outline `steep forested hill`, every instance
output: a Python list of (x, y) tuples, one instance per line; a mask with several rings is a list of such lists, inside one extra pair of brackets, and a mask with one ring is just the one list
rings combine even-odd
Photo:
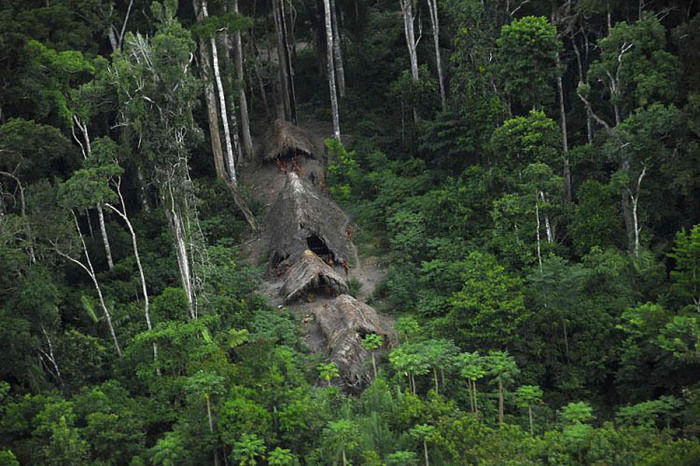
[[(694, 0), (351, 0), (0, 0), (0, 464), (322, 465), (613, 464), (700, 465), (700, 20)], [(314, 193), (347, 213), (317, 220), (325, 228), (300, 225), (313, 256), (287, 244), (255, 245), (270, 227), (269, 213), (289, 171), (309, 181)], [(341, 345), (309, 345), (312, 319), (333, 330), (335, 320), (368, 309), (347, 296), (325, 309), (318, 295), (326, 286), (357, 296), (385, 316), (338, 333), (351, 342), (358, 383), (349, 391)], [(294, 288), (291, 297), (318, 304), (312, 316), (270, 299), (271, 283), (285, 280), (293, 252), (309, 261), (296, 282), (323, 286)], [(287, 127), (292, 145), (269, 150), (271, 130)], [(371, 280), (352, 270), (361, 264), (372, 269)], [(319, 218), (335, 208), (312, 209)]]

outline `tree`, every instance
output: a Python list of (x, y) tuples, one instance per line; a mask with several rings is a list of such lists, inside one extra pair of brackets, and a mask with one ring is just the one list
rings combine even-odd
[(677, 296), (692, 303), (696, 312), (700, 312), (700, 225), (695, 225), (691, 230), (687, 232), (683, 230), (676, 233), (675, 243), (672, 252), (667, 255), (675, 261), (675, 266), (671, 273), (671, 278), (673, 282), (672, 289)]
[(326, 381), (326, 385), (330, 385), (330, 381), (334, 379), (339, 377), (339, 373), (337, 365), (333, 361), (328, 363), (323, 363), (318, 365), (317, 369), (321, 378)]
[(415, 426), (409, 431), (409, 435), (414, 438), (421, 441), (423, 448), (425, 463), (426, 466), (429, 466), (429, 456), (427, 444), (429, 440), (432, 440), (432, 437), (435, 431), (435, 427), (430, 425), (420, 424)]
[(501, 351), (490, 351), (486, 358), (486, 366), (489, 374), (498, 385), (499, 419), (499, 424), (503, 426), (504, 410), (504, 395), (503, 397), (504, 386), (511, 384), (520, 372), (516, 362), (507, 352)]
[(334, 62), (334, 37), (331, 19), (331, 9), (330, 0), (323, 0), (324, 8), (324, 13), (326, 36), (326, 44), (327, 54), (326, 59), (328, 80), (330, 93), (334, 138), (340, 141), (340, 131), (338, 107), (338, 98), (336, 88), (336, 68)]
[(85, 169), (77, 171), (64, 185), (60, 187), (59, 200), (62, 207), (68, 211), (75, 229), (75, 234), (79, 240), (85, 259), (85, 263), (73, 256), (71, 236), (61, 238), (57, 235), (53, 239), (49, 240), (58, 255), (78, 266), (86, 272), (90, 278), (98, 295), (100, 306), (102, 310), (117, 353), (121, 358), (122, 354), (113, 324), (111, 312), (108, 308), (87, 247), (81, 231), (77, 216), (74, 209), (78, 209), (90, 207), (96, 204), (101, 204), (112, 198), (114, 194), (103, 181), (104, 177), (115, 176), (122, 172), (116, 164), (95, 169)]
[(408, 376), (411, 392), (416, 395), (416, 387), (415, 376), (419, 376), (428, 373), (430, 368), (426, 354), (422, 345), (418, 343), (405, 343), (392, 351), (389, 355), (389, 360), (398, 372), (403, 373)]
[(438, 73), (438, 80), (440, 89), (441, 103), (441, 107), (443, 112), (447, 110), (447, 102), (445, 86), (445, 79), (443, 75), (443, 71), (442, 60), (439, 43), (440, 28), (438, 14), (438, 4), (437, 0), (427, 0), (429, 9), (429, 14), (432, 31), (436, 60), (436, 65)]
[(593, 417), (593, 410), (589, 403), (585, 402), (571, 402), (562, 408), (561, 415), (563, 422), (570, 424), (582, 424), (590, 421)]
[(367, 334), (362, 342), (362, 346), (371, 353), (374, 376), (375, 380), (377, 377), (377, 369), (375, 355), (376, 350), (383, 346), (383, 336), (376, 334)]
[(468, 380), (468, 389), (470, 397), (470, 405), (473, 413), (478, 414), (477, 390), (476, 381), (477, 381), (486, 375), (486, 371), (484, 358), (476, 351), (472, 353), (462, 353), (457, 356), (457, 364), (460, 369), (460, 375)]
[(347, 458), (347, 452), (354, 450), (357, 446), (357, 425), (351, 421), (346, 419), (340, 419), (338, 420), (329, 422), (322, 435), (322, 443), (326, 445), (328, 449), (332, 451), (337, 458), (337, 453), (341, 453), (342, 461), (343, 466), (349, 465)]
[[(412, 80), (416, 83), (420, 81), (417, 52), (417, 47), (420, 37), (417, 39), (415, 38), (414, 19), (414, 14), (413, 10), (414, 6), (414, 0), (400, 0), (400, 3), (403, 17), (405, 38), (409, 54), (410, 68)], [(418, 115), (417, 109), (414, 105), (413, 112), (414, 123), (417, 124), (419, 116)]]
[(455, 362), (455, 357), (459, 350), (452, 341), (446, 340), (427, 340), (420, 343), (420, 350), (428, 365), (432, 369), (436, 395), (439, 393), (438, 370), (440, 371), (443, 384), (443, 389), (445, 384), (445, 371), (451, 368)]
[(264, 441), (253, 434), (248, 434), (244, 433), (239, 441), (235, 442), (232, 450), (231, 458), (241, 466), (254, 466), (258, 464), (257, 458), (263, 457), (266, 450)]
[(401, 316), (396, 321), (395, 328), (400, 338), (406, 342), (408, 342), (414, 338), (419, 334), (420, 330), (420, 326), (416, 319), (410, 316)]
[(268, 464), (276, 466), (297, 466), (299, 462), (295, 455), (288, 449), (278, 447), (273, 450), (269, 452), (268, 459)]
[(499, 347), (508, 346), (516, 337), (516, 330), (527, 318), (523, 300), (521, 279), (508, 272), (491, 254), (474, 251), (467, 256), (464, 270), (461, 278), (463, 284), (461, 290), (453, 294), (450, 302), (452, 309), (447, 317), (448, 332), (455, 334), (455, 342), (462, 347)]
[(657, 16), (649, 15), (632, 24), (621, 22), (609, 29), (608, 36), (597, 42), (601, 52), (600, 59), (592, 64), (588, 73), (590, 81), (596, 80), (604, 86), (602, 91), (613, 109), (613, 123), (596, 113), (588, 99), (591, 89), (588, 84), (579, 83), (578, 94), (597, 122), (608, 130), (618, 125), (634, 110), (640, 106), (646, 106), (654, 102), (672, 102), (677, 91), (676, 84), (678, 80), (678, 59), (665, 50), (666, 44), (666, 34)]
[(117, 55), (110, 72), (118, 91), (123, 124), (134, 129), (140, 143), (139, 151), (143, 156), (144, 167), (156, 182), (172, 235), (182, 286), (188, 298), (190, 317), (197, 318), (197, 296), (201, 288), (200, 265), (203, 259), (203, 241), (202, 234), (194, 207), (196, 203), (189, 171), (188, 149), (198, 131), (192, 112), (200, 82), (192, 75), (190, 66), (195, 45), (189, 33), (174, 18), (175, 6), (172, 2), (156, 3), (152, 5), (154, 16), (159, 19), (158, 32), (150, 40), (140, 35), (127, 35), (123, 54)]
[(530, 431), (531, 435), (534, 435), (533, 419), (532, 412), (532, 406), (534, 403), (541, 402), (541, 398), (543, 394), (542, 390), (537, 385), (523, 385), (516, 390), (516, 398), (519, 406), (528, 408), (528, 412)]
[(512, 102), (519, 103), (524, 110), (531, 108), (541, 108), (546, 103), (551, 102), (552, 88), (556, 77), (559, 73), (558, 66), (558, 53), (562, 46), (557, 36), (555, 27), (543, 17), (526, 16), (502, 27), (500, 36), (497, 41), (499, 64), (499, 73), (504, 84), (505, 90)]

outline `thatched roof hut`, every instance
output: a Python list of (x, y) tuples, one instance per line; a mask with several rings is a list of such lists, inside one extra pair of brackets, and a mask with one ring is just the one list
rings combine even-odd
[(331, 267), (310, 250), (305, 250), (301, 258), (287, 272), (285, 281), (279, 295), (284, 296), (284, 301), (288, 303), (302, 298), (310, 293), (324, 293), (330, 296), (335, 296), (347, 292), (348, 288), (345, 280)]
[(301, 258), (305, 250), (310, 250), (325, 262), (330, 259), (336, 264), (341, 264), (348, 259), (348, 246), (345, 232), (348, 220), (342, 210), (328, 198), (318, 193), (310, 182), (302, 179), (295, 172), (290, 172), (277, 200), (271, 209), (266, 220), (269, 238), (269, 264), (271, 269), (293, 265)]
[(375, 310), (366, 304), (358, 301), (350, 295), (341, 295), (330, 304), (320, 309), (313, 311), (314, 316), (320, 331), (325, 339), (325, 345), (329, 359), (337, 364), (343, 383), (348, 390), (353, 392), (362, 390), (371, 380), (370, 370), (365, 361), (372, 356), (362, 345), (363, 338), (369, 334), (377, 334), (383, 336), (385, 349), (396, 344), (396, 338), (392, 330), (384, 327)]
[(264, 161), (270, 162), (281, 156), (290, 156), (300, 152), (307, 157), (323, 160), (325, 152), (323, 141), (312, 133), (292, 123), (279, 119), (274, 122), (272, 129), (265, 134), (262, 157)]

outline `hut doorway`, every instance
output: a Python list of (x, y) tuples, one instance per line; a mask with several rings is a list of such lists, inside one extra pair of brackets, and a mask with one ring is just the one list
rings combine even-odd
[(333, 259), (333, 255), (329, 248), (323, 240), (315, 234), (312, 234), (306, 238), (308, 249), (315, 253), (319, 257), (323, 259), (325, 263), (329, 259)]

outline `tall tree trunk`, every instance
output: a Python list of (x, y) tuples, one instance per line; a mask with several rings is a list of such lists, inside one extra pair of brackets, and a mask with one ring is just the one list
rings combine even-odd
[(220, 136), (218, 112), (214, 84), (212, 79), (211, 60), (209, 50), (205, 41), (200, 39), (199, 44), (199, 48), (201, 59), (201, 69), (204, 86), (205, 99), (207, 107), (207, 111), (210, 137), (215, 169), (218, 178), (223, 179), (227, 179), (226, 171)]
[(71, 210), (76, 230), (79, 237), (86, 260), (86, 264), (61, 251), (56, 245), (55, 250), (59, 255), (67, 259), (81, 268), (89, 275), (97, 292), (99, 301), (101, 307), (118, 356), (122, 358), (122, 354), (112, 321), (111, 314), (106, 305), (102, 291), (98, 281), (84, 240), (75, 213)]
[[(561, 74), (557, 74), (557, 85), (559, 101), (560, 120), (562, 137), (562, 142), (564, 166), (563, 172), (565, 193), (566, 202), (571, 202), (572, 198), (572, 190), (571, 177), (568, 153), (568, 141), (567, 122), (565, 108), (563, 85)], [(557, 53), (557, 66), (559, 66), (560, 62), (559, 56)]]
[(528, 409), (529, 421), (530, 431), (531, 435), (534, 435), (533, 419), (532, 410), (532, 406), (530, 405), (528, 405)]
[(277, 38), (277, 50), (279, 63), (281, 98), (284, 109), (284, 115), (286, 120), (296, 123), (296, 116), (295, 99), (293, 83), (293, 73), (291, 63), (291, 59), (287, 35), (287, 31), (283, 0), (272, 0), (273, 8), (273, 15)]
[[(209, 393), (206, 393), (205, 396), (208, 420), (210, 433), (214, 434), (214, 425), (212, 413)], [(217, 466), (219, 465), (218, 449), (216, 447), (213, 452), (214, 460), (214, 465)]]
[(335, 0), (330, 0), (331, 20), (333, 39), (333, 52), (338, 92), (341, 99), (345, 96), (345, 77), (340, 38)]
[[(206, 42), (200, 39), (199, 48), (201, 59), (201, 67), (207, 108), (210, 136), (215, 167), (217, 178), (224, 180), (231, 190), (236, 204), (246, 219), (249, 225), (254, 231), (258, 231), (258, 225), (253, 215), (238, 191), (237, 186), (230, 181), (226, 169), (226, 164), (220, 136), (217, 100), (214, 84), (212, 79), (211, 58)], [(199, 21), (204, 18), (203, 11), (199, 4), (198, 0), (194, 0), (193, 3)]]
[[(117, 208), (107, 202), (106, 206), (116, 213), (125, 223), (132, 239), (132, 246), (138, 271), (144, 303), (144, 313), (148, 331), (152, 330), (152, 324), (150, 316), (150, 302), (145, 275), (140, 256), (136, 234), (132, 224), (128, 216), (124, 199), (121, 190), (121, 179), (117, 178), (115, 185), (120, 202), (120, 208)], [(154, 362), (158, 361), (158, 351), (157, 344), (153, 342), (153, 348)], [(161, 370), (156, 369), (159, 376)]]
[[(405, 37), (409, 54), (411, 74), (414, 82), (419, 82), (419, 74), (417, 54), (417, 42), (415, 38), (413, 7), (413, 0), (400, 0), (403, 17)], [(417, 110), (414, 104), (413, 111), (414, 122), (417, 124), (419, 119)]]
[(439, 393), (439, 388), (438, 377), (436, 368), (433, 368), (434, 382), (436, 395), (437, 394)]
[(186, 228), (180, 210), (180, 203), (175, 200), (175, 196), (173, 184), (174, 175), (170, 172), (171, 179), (165, 181), (167, 184), (168, 196), (167, 200), (169, 204), (166, 209), (166, 213), (172, 230), (176, 255), (182, 286), (188, 301), (188, 313), (192, 319), (196, 318), (195, 308), (196, 306), (196, 301), (190, 257), (186, 242)]
[(373, 350), (372, 355), (372, 360), (374, 377), (375, 381), (377, 378), (377, 371), (376, 360), (375, 355)]
[(296, 56), (295, 45), (293, 35), (290, 43), (290, 40), (287, 21), (287, 14), (285, 10), (285, 0), (279, 0), (279, 4), (281, 16), (281, 22), (283, 34), (283, 42), (286, 54), (286, 59), (288, 84), (290, 99), (291, 118), (293, 123), (297, 124), (296, 105), (296, 97), (294, 79), (293, 57)]
[(111, 249), (107, 233), (106, 228), (102, 206), (98, 205), (96, 207), (98, 214), (99, 221), (101, 234), (103, 241), (104, 246), (109, 270), (113, 270), (114, 264)]
[(266, 117), (269, 119), (271, 118), (271, 113), (270, 108), (267, 97), (265, 86), (259, 66), (259, 63), (254, 42), (254, 36), (251, 32), (251, 41), (250, 46), (253, 58), (253, 69), (257, 82), (259, 89), (261, 99), (262, 99)]
[[(218, 48), (215, 37), (210, 37), (210, 43), (212, 51), (212, 61), (214, 72), (216, 87), (218, 92), (220, 116), (224, 130), (224, 140), (226, 149), (225, 156), (226, 164), (231, 182), (237, 186), (236, 161), (241, 159), (241, 151), (238, 139), (237, 129), (234, 125), (233, 140), (234, 144), (232, 144), (232, 138), (228, 122), (228, 114), (225, 93), (220, 72), (218, 54)], [(207, 0), (201, 0), (201, 5), (202, 17), (208, 18)], [(230, 116), (235, 120), (235, 114), (233, 111)], [(234, 156), (234, 149), (237, 151)]]
[(441, 56), (439, 45), (439, 37), (440, 31), (438, 13), (438, 7), (437, 0), (427, 0), (429, 9), (429, 13), (433, 35), (434, 46), (436, 57), (436, 65), (437, 69), (441, 100), (441, 107), (442, 111), (446, 111), (447, 107), (446, 93)]
[(640, 240), (641, 228), (639, 224), (638, 213), (638, 204), (642, 181), (646, 173), (646, 167), (645, 165), (637, 180), (635, 193), (630, 190), (628, 190), (629, 197), (632, 204), (633, 235), (634, 236), (633, 251), (635, 259), (639, 259)]
[(498, 398), (499, 408), (499, 425), (502, 425), (504, 421), (504, 403), (503, 386), (502, 382), (499, 381), (498, 389), (499, 393), (498, 392), (499, 400)]
[(539, 210), (539, 196), (536, 192), (535, 212), (536, 216), (536, 238), (537, 252), (537, 256), (539, 267), (541, 272), (543, 267), (541, 249), (541, 241), (540, 230), (541, 226)]
[(337, 140), (340, 140), (340, 132), (338, 108), (338, 100), (336, 90), (336, 84), (334, 60), (333, 49), (333, 33), (331, 25), (331, 9), (329, 0), (324, 0), (324, 13), (326, 34), (327, 46), (327, 65), (328, 79), (330, 94), (332, 116), (334, 136)]
[[(84, 161), (92, 157), (91, 139), (90, 138), (87, 123), (81, 120), (77, 115), (73, 115), (73, 126), (72, 131), (73, 137), (80, 146)], [(110, 244), (106, 229), (104, 218), (104, 213), (101, 205), (97, 204), (96, 209), (98, 212), (98, 217), (100, 226), (100, 230), (109, 270), (112, 270), (114, 266)], [(83, 139), (82, 143), (75, 133), (74, 129), (76, 125), (82, 134)], [(132, 8), (130, 4), (129, 9)]]
[(427, 466), (429, 466), (429, 458), (427, 445), (427, 441), (424, 437), (423, 440), (423, 445), (425, 464)]
[[(253, 156), (253, 145), (250, 130), (250, 122), (248, 108), (248, 104), (245, 91), (245, 77), (243, 65), (243, 50), (240, 30), (236, 30), (234, 34), (234, 59), (236, 67), (237, 80), (239, 81), (239, 104), (241, 120), (241, 128), (243, 151), (246, 159), (250, 160)], [(234, 0), (233, 3), (234, 13), (239, 14), (238, 0)]]
[[(579, 82), (582, 83), (584, 82), (584, 78), (582, 61), (581, 56), (576, 40), (574, 32), (572, 30), (571, 37), (571, 41), (575, 54), (577, 60), (577, 64), (579, 77)], [(592, 144), (593, 138), (593, 134), (592, 117), (590, 109), (586, 105), (586, 116), (587, 140), (589, 145)]]

